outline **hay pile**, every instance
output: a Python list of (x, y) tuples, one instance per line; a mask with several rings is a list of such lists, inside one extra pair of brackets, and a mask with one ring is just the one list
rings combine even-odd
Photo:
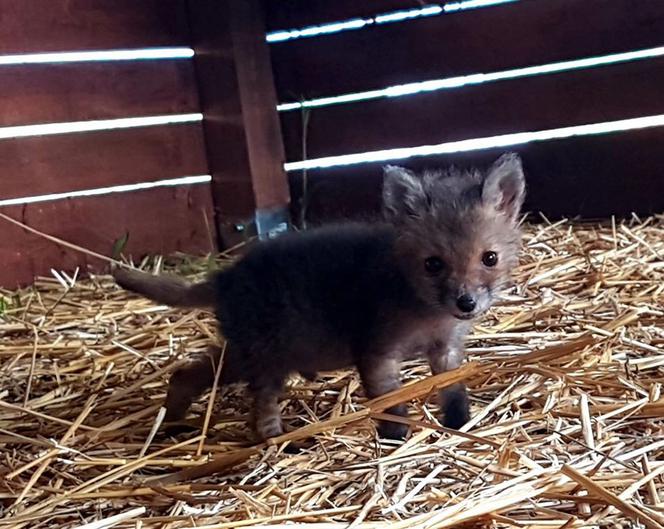
[[(471, 362), (458, 373), (444, 374), (432, 381), (424, 362), (404, 366), (405, 380), (416, 382), (390, 398), (406, 401), (417, 395), (410, 418), (412, 434), (404, 444), (377, 441), (369, 416), (380, 416), (389, 399), (366, 402), (354, 371), (326, 373), (313, 383), (295, 379), (288, 389), (283, 412), (293, 432), (269, 445), (251, 446), (244, 422), (249, 410), (243, 388), (224, 388), (212, 407), (208, 395), (193, 407), (190, 418), (200, 429), (173, 439), (155, 431), (168, 377), (186, 352), (202, 351), (214, 336), (214, 320), (206, 312), (183, 312), (156, 305), (118, 290), (106, 276), (77, 281), (62, 274), (17, 293), (3, 292), (0, 321), (0, 528), (230, 528), (265, 524), (273, 527), (291, 525), (323, 529), (432, 528), (471, 526), (538, 528), (615, 527), (664, 527), (664, 396), (664, 216), (601, 227), (562, 223), (528, 226), (522, 263), (516, 275), (517, 288), (478, 325), (468, 344)], [(427, 396), (434, 383), (445, 384), (457, 376), (467, 376), (472, 393), (474, 419), (465, 433), (450, 432), (436, 426), (433, 398)], [(287, 451), (290, 441), (309, 438), (309, 445), (295, 454)], [(206, 267), (204, 261), (180, 263), (179, 268), (193, 273)]]

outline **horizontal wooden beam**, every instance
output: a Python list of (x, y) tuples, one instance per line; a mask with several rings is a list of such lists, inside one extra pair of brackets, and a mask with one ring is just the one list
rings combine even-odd
[[(527, 179), (527, 197), (524, 211), (541, 211), (551, 218), (569, 217), (594, 218), (605, 218), (611, 215), (628, 216), (633, 212), (644, 215), (664, 212), (664, 179), (661, 174), (664, 163), (664, 127), (604, 135), (572, 138), (523, 145), (513, 149), (522, 155)], [(379, 215), (382, 180), (382, 164), (364, 164), (309, 172), (309, 198), (308, 202), (309, 222), (313, 224), (351, 218), (365, 218)], [(416, 170), (442, 168), (455, 165), (461, 168), (472, 166), (486, 166), (503, 153), (505, 149), (493, 149), (433, 157), (415, 158), (396, 163)], [(290, 174), (292, 188), (296, 192), (301, 189), (301, 174), (295, 172)], [(294, 193), (293, 204), (297, 206), (300, 197)]]
[(35, 53), (53, 51), (71, 51), (173, 46), (184, 46), (189, 43), (184, 0), (22, 0), (18, 1), (2, 0), (2, 21), (0, 28), (0, 54)]
[(205, 157), (201, 123), (196, 123), (96, 132), (0, 140), (0, 151), (3, 199), (21, 197), (150, 181), (193, 175), (207, 174), (208, 170)]
[[(519, 132), (533, 131), (653, 115), (664, 114), (664, 101), (660, 96), (664, 81), (664, 57), (642, 61), (470, 86), (408, 96), (311, 109), (307, 137), (307, 154), (312, 158), (393, 148), (436, 144), (445, 142)], [(302, 155), (302, 128), (300, 111), (282, 113), (282, 124), (288, 161), (300, 160)]]
[(297, 100), (301, 97), (318, 97), (379, 88), (410, 82), (507, 69), (657, 46), (661, 46), (664, 32), (664, 11), (660, 0), (524, 0), (517, 2), (385, 25), (369, 27), (359, 30), (274, 44), (270, 46), (279, 102)]
[[(128, 232), (129, 238), (125, 253), (137, 259), (147, 254), (168, 254), (177, 250), (197, 254), (203, 254), (214, 251), (214, 235), (209, 228), (213, 227), (210, 185), (194, 185), (175, 188), (165, 188), (103, 196), (50, 202), (17, 207), (2, 207), (0, 211), (38, 230), (104, 255), (110, 255), (115, 241)], [(82, 267), (82, 272), (107, 270), (106, 263), (62, 247), (0, 219), (0, 253), (3, 265), (0, 269), (0, 286), (10, 289), (30, 283), (36, 275), (50, 275), (50, 268), (71, 272), (77, 267)]]
[(155, 61), (129, 61), (97, 63), (49, 64), (17, 66), (0, 66), (0, 127), (18, 125), (167, 114), (198, 112), (199, 108), (192, 60), (159, 60)]

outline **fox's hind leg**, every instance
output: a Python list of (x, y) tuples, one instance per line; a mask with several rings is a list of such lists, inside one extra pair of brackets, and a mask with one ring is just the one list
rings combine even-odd
[(201, 355), (176, 371), (171, 376), (165, 405), (167, 410), (165, 421), (177, 421), (183, 419), (192, 403), (197, 398), (204, 392), (213, 385), (216, 372), (219, 362), (223, 362), (220, 382), (225, 384), (234, 382), (240, 379), (241, 375), (233, 355), (227, 350), (222, 361), (222, 349), (217, 346), (210, 346), (205, 354)]

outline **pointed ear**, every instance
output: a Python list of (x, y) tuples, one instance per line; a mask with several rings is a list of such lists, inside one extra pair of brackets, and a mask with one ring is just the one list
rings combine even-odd
[(482, 201), (487, 205), (506, 215), (512, 220), (516, 220), (523, 202), (525, 194), (525, 179), (521, 161), (518, 155), (513, 153), (507, 153), (499, 158), (488, 171), (483, 183), (482, 192)]
[(392, 221), (400, 221), (409, 218), (417, 218), (425, 206), (426, 202), (426, 197), (421, 180), (416, 177), (414, 173), (404, 168), (396, 166), (386, 166), (384, 169), (383, 192), (383, 208), (386, 219)]

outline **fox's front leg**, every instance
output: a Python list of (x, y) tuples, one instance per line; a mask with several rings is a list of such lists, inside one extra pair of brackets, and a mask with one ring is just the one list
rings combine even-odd
[[(397, 359), (382, 355), (375, 354), (373, 355), (365, 355), (360, 361), (358, 366), (363, 385), (369, 398), (374, 398), (395, 390), (401, 387), (400, 372), (400, 364)], [(391, 439), (403, 439), (408, 431), (408, 425), (389, 421), (379, 421), (377, 428), (380, 437)], [(384, 413), (406, 417), (409, 414), (406, 404), (400, 404), (387, 409)]]
[[(459, 429), (470, 420), (470, 404), (467, 389), (464, 383), (459, 382), (443, 389), (439, 393), (440, 421), (444, 426), (455, 429)], [(431, 369), (434, 375), (460, 367), (465, 357), (465, 353), (461, 345), (457, 346), (436, 344), (429, 349), (428, 356)]]

